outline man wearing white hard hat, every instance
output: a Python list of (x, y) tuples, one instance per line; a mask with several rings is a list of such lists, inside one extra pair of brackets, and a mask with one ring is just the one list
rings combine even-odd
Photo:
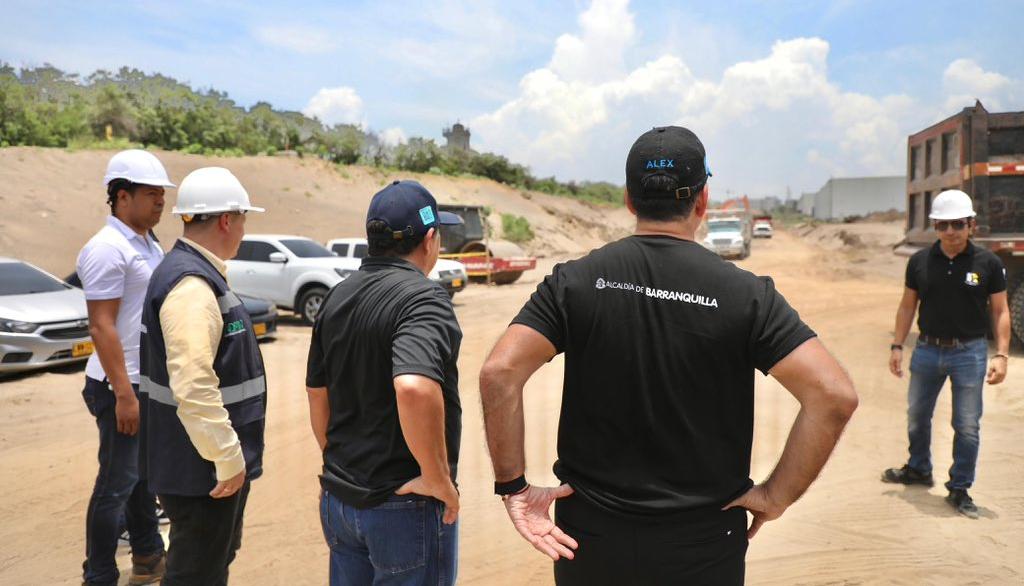
[(226, 260), (235, 256), (242, 240), (247, 212), (264, 212), (251, 204), (245, 188), (228, 169), (209, 167), (195, 170), (182, 180), (173, 212), (184, 221), (184, 233), (152, 275), (142, 315), (141, 392), (143, 411), (142, 463), (149, 483), (171, 521), (170, 540), (163, 586), (227, 584), (229, 566), (241, 544), (242, 520), (251, 481), (261, 475), (266, 401), (266, 383), (263, 362), (248, 313), (226, 282)]
[[(959, 513), (970, 518), (978, 518), (978, 509), (967, 492), (973, 485), (978, 454), (983, 384), (1000, 384), (1006, 375), (1010, 334), (1010, 316), (1007, 303), (1006, 274), (1000, 259), (989, 250), (975, 245), (969, 238), (975, 224), (975, 214), (970, 197), (959, 189), (941, 192), (933, 201), (930, 216), (939, 239), (933, 245), (914, 254), (908, 261), (904, 294), (897, 311), (889, 368), (894, 375), (902, 377), (903, 343), (909, 332), (914, 315), (920, 305), (918, 324), (920, 332), (911, 360), (908, 402), (909, 459), (903, 467), (886, 469), (881, 478), (885, 482), (932, 487), (931, 422), (937, 398), (947, 378), (951, 381), (954, 438), (953, 443), (953, 463), (949, 471), (947, 502)], [(990, 328), (994, 335), (996, 352), (990, 361), (987, 357), (988, 345), (986, 335)]]
[(164, 546), (158, 530), (155, 500), (139, 472), (139, 342), (143, 301), (151, 274), (165, 255), (150, 231), (160, 221), (166, 188), (173, 187), (162, 164), (153, 154), (140, 150), (121, 151), (110, 159), (104, 179), (110, 213), (103, 228), (87, 242), (77, 258), (76, 269), (87, 301), (90, 334), (96, 350), (87, 363), (83, 397), (99, 431), (99, 470), (87, 510), (86, 529), (86, 559), (83, 565), (83, 579), (86, 584), (116, 584), (119, 576), (115, 555), (123, 518), (129, 531), (133, 565), (129, 584), (146, 584), (160, 580), (164, 565)]

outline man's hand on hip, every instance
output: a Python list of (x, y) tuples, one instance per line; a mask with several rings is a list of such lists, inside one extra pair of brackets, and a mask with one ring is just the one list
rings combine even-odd
[(419, 476), (407, 482), (395, 491), (396, 495), (415, 494), (431, 497), (443, 502), (445, 506), (443, 522), (450, 525), (456, 522), (459, 509), (459, 495), (454, 485), (449, 477), (445, 477), (434, 480), (429, 480), (423, 476)]
[(574, 491), (567, 483), (556, 487), (542, 487), (528, 486), (524, 491), (504, 498), (504, 503), (509, 516), (518, 532), (538, 550), (556, 561), (561, 557), (573, 559), (578, 543), (554, 524), (549, 514), (550, 505), (557, 499), (570, 496)]
[(115, 407), (115, 414), (118, 432), (126, 435), (133, 436), (138, 432), (139, 428), (140, 413), (139, 402), (133, 391), (129, 387), (129, 392), (117, 396)]
[(765, 485), (761, 484), (754, 486), (741, 496), (727, 505), (723, 510), (741, 506), (753, 515), (753, 520), (748, 530), (747, 535), (748, 540), (752, 539), (764, 523), (779, 518), (785, 511), (787, 507), (773, 501)]
[(213, 498), (226, 498), (231, 496), (237, 492), (244, 484), (246, 477), (246, 471), (243, 467), (243, 470), (230, 479), (218, 482), (209, 495)]
[(999, 384), (1005, 379), (1007, 372), (1007, 365), (1008, 359), (1004, 356), (998, 355), (990, 359), (988, 371), (986, 380), (988, 384)]

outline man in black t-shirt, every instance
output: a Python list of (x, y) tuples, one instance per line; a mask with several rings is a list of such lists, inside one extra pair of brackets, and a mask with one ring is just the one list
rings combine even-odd
[[(978, 518), (978, 509), (967, 491), (973, 484), (980, 443), (980, 424), (984, 383), (997, 384), (1005, 378), (1010, 338), (1010, 315), (1007, 301), (1005, 268), (995, 254), (972, 243), (969, 238), (975, 215), (970, 197), (960, 190), (946, 190), (934, 199), (930, 215), (939, 238), (932, 246), (917, 252), (908, 260), (904, 292), (897, 313), (889, 366), (894, 375), (902, 377), (903, 346), (920, 301), (919, 336), (911, 359), (908, 398), (909, 459), (903, 467), (886, 469), (882, 475), (883, 482), (932, 486), (931, 421), (938, 395), (948, 377), (951, 382), (954, 433), (953, 462), (949, 474), (947, 502), (959, 513), (970, 518)], [(997, 350), (986, 374), (988, 344), (985, 336), (989, 328), (989, 311)]]
[(309, 354), (306, 381), (313, 432), (323, 453), (321, 519), (330, 550), (330, 584), (454, 584), (457, 565), (457, 518), (459, 500), (455, 485), (461, 428), (457, 362), (462, 335), (447, 292), (426, 277), (437, 260), (440, 247), (439, 225), (462, 223), (458, 216), (437, 210), (435, 198), (416, 181), (396, 181), (373, 196), (367, 215), (368, 254), (359, 271), (334, 287), (325, 298), (314, 325)]
[[(496, 477), (495, 485), (519, 534), (555, 561), (555, 577), (558, 584), (742, 584), (747, 542), (764, 522), (777, 518), (803, 493), (822, 468), (858, 401), (849, 378), (776, 289), (772, 280), (743, 271), (694, 242), (694, 234), (707, 208), (709, 171), (703, 145), (691, 131), (678, 127), (662, 127), (643, 134), (632, 147), (626, 161), (626, 206), (638, 217), (635, 234), (556, 267), (541, 284), (491, 352), (480, 378), (487, 437)], [(525, 479), (522, 386), (535, 371), (560, 352), (566, 357), (555, 474), (565, 483), (555, 489), (530, 486)], [(803, 406), (776, 469), (764, 483), (755, 485), (750, 479), (755, 368), (776, 377)], [(554, 524), (547, 511), (557, 498)], [(744, 509), (754, 514), (749, 530)]]

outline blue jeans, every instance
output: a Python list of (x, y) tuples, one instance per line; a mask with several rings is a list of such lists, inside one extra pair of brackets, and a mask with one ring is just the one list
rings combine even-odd
[(457, 524), (445, 525), (442, 521), (444, 505), (435, 499), (416, 495), (392, 496), (383, 504), (367, 509), (360, 509), (345, 504), (327, 491), (322, 491), (320, 513), (324, 535), (330, 550), (330, 586), (388, 585), (432, 585), (447, 586), (455, 583), (457, 567)]
[(99, 435), (99, 448), (98, 453), (99, 469), (87, 510), (86, 529), (86, 556), (83, 579), (90, 584), (117, 584), (119, 573), (115, 559), (119, 536), (125, 521), (129, 532), (132, 554), (143, 556), (163, 552), (165, 546), (159, 533), (155, 497), (149, 491), (145, 481), (139, 479), (139, 435), (129, 436), (118, 432), (115, 411), (115, 398), (107, 383), (86, 377), (86, 382), (82, 394), (90, 413), (95, 417)]
[(952, 425), (954, 430), (953, 463), (949, 472), (950, 479), (945, 485), (947, 489), (969, 489), (973, 483), (979, 450), (980, 424), (983, 407), (983, 388), (987, 363), (987, 342), (983, 337), (955, 347), (943, 348), (918, 342), (912, 355), (910, 367), (911, 376), (908, 395), (909, 466), (923, 473), (930, 473), (932, 469), (930, 449), (932, 416), (938, 395), (947, 378), (951, 379), (952, 395)]

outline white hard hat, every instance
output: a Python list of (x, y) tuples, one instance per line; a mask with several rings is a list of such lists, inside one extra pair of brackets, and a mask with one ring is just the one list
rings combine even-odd
[(971, 197), (964, 192), (959, 190), (947, 190), (938, 194), (933, 201), (929, 218), (935, 220), (953, 220), (974, 217), (976, 214), (973, 209)]
[(134, 183), (152, 186), (175, 187), (169, 180), (166, 170), (157, 158), (153, 154), (143, 150), (132, 149), (119, 152), (112, 157), (108, 163), (104, 181), (105, 185), (116, 179), (125, 179)]
[(204, 167), (189, 173), (182, 181), (178, 193), (177, 204), (171, 212), (176, 215), (192, 215), (242, 211), (265, 212), (264, 208), (255, 207), (250, 204), (248, 193), (237, 178), (227, 169), (219, 167)]

